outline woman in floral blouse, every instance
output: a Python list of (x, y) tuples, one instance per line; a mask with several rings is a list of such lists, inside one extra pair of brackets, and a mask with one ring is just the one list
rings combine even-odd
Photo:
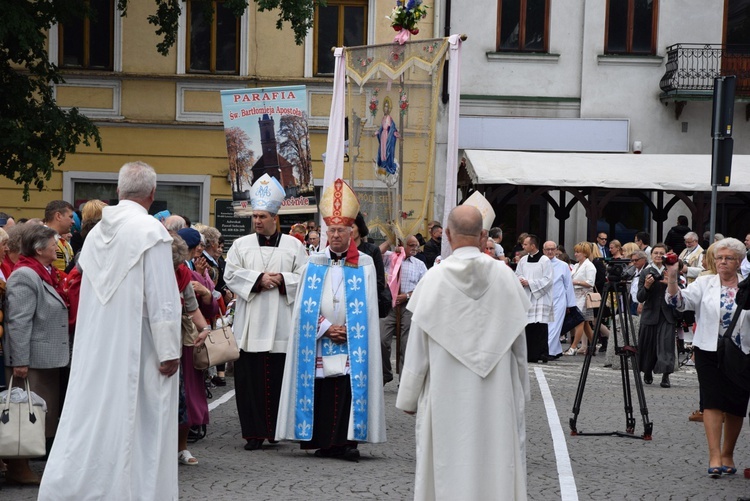
[[(700, 276), (685, 289), (679, 290), (677, 283), (679, 273), (677, 264), (667, 267), (668, 287), (665, 295), (667, 302), (680, 310), (694, 310), (697, 324), (693, 342), (696, 368), (704, 407), (703, 419), (709, 450), (708, 474), (714, 479), (724, 474), (735, 474), (736, 470), (733, 453), (747, 410), (750, 393), (732, 382), (718, 367), (717, 350), (718, 340), (726, 332), (736, 308), (735, 299), (738, 289), (740, 264), (746, 253), (744, 244), (735, 238), (726, 238), (713, 245), (713, 254), (717, 271), (716, 275)], [(741, 347), (744, 353), (750, 353), (750, 328), (747, 311), (742, 311), (733, 338), (736, 344)]]

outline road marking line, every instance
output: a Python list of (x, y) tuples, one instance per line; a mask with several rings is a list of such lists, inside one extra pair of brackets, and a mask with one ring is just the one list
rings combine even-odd
[(544, 403), (553, 443), (561, 492), (561, 499), (564, 501), (578, 501), (577, 489), (575, 479), (573, 474), (565, 438), (560, 422), (559, 416), (550, 390), (543, 372), (541, 368), (534, 368), (535, 373)]
[(217, 400), (210, 403), (208, 407), (209, 411), (211, 411), (232, 398), (235, 394), (235, 390), (230, 390)]

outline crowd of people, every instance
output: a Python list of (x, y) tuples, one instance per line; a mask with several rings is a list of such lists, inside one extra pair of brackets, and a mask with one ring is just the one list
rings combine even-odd
[[(286, 192), (276, 179), (264, 174), (250, 189), (254, 232), (235, 240), (226, 253), (220, 230), (165, 211), (152, 216), (147, 212), (155, 197), (156, 174), (148, 164), (132, 161), (119, 171), (117, 206), (92, 199), (77, 210), (65, 201), (49, 202), (41, 219), (17, 220), (0, 212), (1, 387), (26, 380), (47, 405), (48, 461), (41, 479), (23, 458), (0, 461), (7, 483), (41, 485), (39, 499), (78, 499), (83, 492), (104, 497), (111, 493), (130, 498), (176, 499), (177, 465), (194, 466), (200, 462), (189, 450), (189, 439), (209, 424), (207, 388), (226, 385), (227, 366), (196, 370), (192, 357), (213, 328), (231, 323), (240, 354), (232, 365), (236, 403), (244, 449), (254, 451), (290, 439), (318, 457), (358, 460), (360, 443), (386, 441), (382, 388), (400, 374), (397, 407), (417, 416), (417, 498), (433, 499), (436, 492), (466, 493), (468, 477), (476, 499), (510, 484), (516, 497), (525, 497), (525, 461), (522, 443), (512, 442), (477, 471), (447, 470), (439, 457), (462, 454), (448, 438), (459, 432), (450, 425), (438, 430), (430, 417), (434, 412), (478, 433), (466, 442), (480, 444), (492, 418), (523, 434), (523, 407), (528, 395), (527, 363), (548, 363), (560, 357), (607, 351), (615, 314), (627, 307), (637, 326), (637, 364), (647, 385), (659, 373), (666, 389), (689, 334), (700, 386), (700, 408), (689, 419), (704, 421), (709, 451), (709, 475), (735, 474), (733, 452), (750, 396), (716, 368), (717, 340), (731, 322), (740, 281), (749, 274), (750, 233), (743, 243), (723, 236), (704, 249), (682, 215), (663, 243), (653, 243), (644, 231), (625, 244), (600, 231), (593, 242), (576, 242), (571, 259), (562, 245), (525, 232), (507, 256), (491, 209), (470, 203), (452, 210), (444, 232), (452, 255), (445, 258), (442, 223), (430, 221), (426, 240), (419, 233), (376, 245), (366, 240), (369, 232), (354, 192), (340, 179), (325, 190), (319, 204), (327, 243), (321, 247), (321, 231), (314, 220), (292, 225), (288, 233), (281, 231), (277, 216)], [(608, 258), (627, 264), (628, 290), (597, 302), (594, 296), (605, 291)], [(516, 464), (508, 475), (488, 474), (487, 465)], [(746, 353), (750, 350), (742, 321), (735, 338)], [(488, 303), (499, 294), (516, 307), (499, 308)], [(461, 382), (462, 394), (451, 393), (456, 384), (439, 384), (442, 377)], [(677, 264), (666, 264), (669, 251), (680, 254)], [(397, 366), (391, 367), (391, 347), (395, 338)], [(484, 395), (503, 395), (506, 406)], [(487, 323), (505, 328), (488, 334)], [(113, 480), (104, 470), (122, 472)], [(595, 347), (595, 327), (601, 344)]]
[[(663, 243), (652, 243), (648, 232), (637, 232), (632, 242), (609, 241), (607, 233), (599, 232), (595, 242), (578, 242), (573, 248), (573, 260), (552, 240), (541, 245), (537, 235), (523, 233), (519, 238), (520, 249), (514, 250), (514, 262), (504, 258), (488, 243), (483, 250), (493, 258), (503, 260), (513, 269), (531, 304), (526, 326), (527, 361), (546, 363), (566, 355), (608, 352), (610, 329), (620, 311), (627, 308), (634, 321), (636, 336), (630, 340), (643, 381), (647, 385), (653, 384), (654, 374), (661, 374), (661, 388), (671, 388), (670, 375), (677, 369), (679, 355), (684, 354), (686, 364), (694, 365), (698, 375), (700, 408), (689, 415), (689, 421), (704, 421), (709, 453), (708, 474), (714, 478), (736, 473), (733, 452), (748, 406), (750, 394), (719, 369), (716, 344), (728, 327), (735, 312), (739, 310), (740, 318), (732, 338), (745, 354), (750, 353), (749, 327), (743, 321), (746, 312), (735, 302), (739, 297), (740, 283), (749, 277), (750, 234), (746, 235), (744, 242), (718, 234), (705, 248), (701, 246), (699, 236), (687, 226), (687, 218), (681, 215)], [(615, 288), (615, 294), (592, 303), (591, 292), (603, 294), (608, 280), (607, 260), (616, 259), (624, 280), (630, 280), (629, 290)], [(599, 330), (599, 346), (593, 345), (596, 326)], [(667, 254), (673, 254), (674, 264), (667, 264)], [(566, 351), (562, 346), (569, 338), (571, 344)], [(605, 367), (614, 365), (608, 358)]]

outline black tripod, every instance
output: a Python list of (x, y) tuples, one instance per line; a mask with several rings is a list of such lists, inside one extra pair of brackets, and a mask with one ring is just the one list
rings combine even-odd
[[(636, 356), (637, 350), (631, 343), (631, 335), (635, 335), (633, 321), (630, 311), (630, 295), (626, 281), (622, 280), (622, 276), (608, 276), (609, 281), (605, 284), (602, 304), (597, 315), (593, 336), (593, 340), (589, 345), (582, 368), (573, 408), (573, 416), (569, 421), (572, 435), (615, 436), (651, 440), (652, 436), (653, 423), (649, 420), (644, 391)], [(616, 355), (620, 357), (620, 365), (626, 424), (626, 431), (600, 432), (591, 432), (587, 433), (579, 432), (576, 425), (591, 361), (597, 343), (604, 314), (605, 304), (614, 305), (616, 299), (620, 310), (614, 313), (622, 326), (623, 346), (618, 346), (618, 338), (617, 321), (612, 322), (611, 340), (614, 344)], [(632, 365), (633, 378), (643, 420), (644, 432), (640, 437), (634, 435), (635, 419), (633, 412), (630, 378), (628, 373), (629, 369), (629, 360)]]

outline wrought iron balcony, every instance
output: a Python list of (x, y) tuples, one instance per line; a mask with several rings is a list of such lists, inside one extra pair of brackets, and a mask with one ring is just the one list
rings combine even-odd
[(714, 77), (737, 75), (736, 96), (737, 100), (750, 100), (750, 45), (692, 44), (675, 44), (667, 48), (666, 71), (660, 82), (660, 87), (663, 92), (661, 96), (662, 101), (683, 101), (707, 99), (712, 99)]

